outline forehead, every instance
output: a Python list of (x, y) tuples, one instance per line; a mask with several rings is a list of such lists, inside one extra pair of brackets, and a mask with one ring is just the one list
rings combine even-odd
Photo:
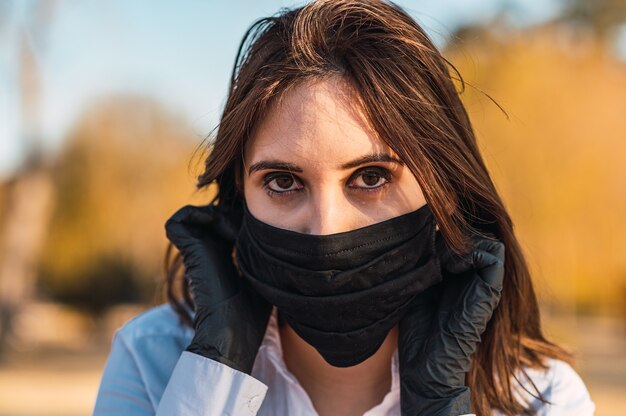
[(389, 148), (369, 125), (350, 85), (339, 77), (334, 77), (322, 80), (303, 81), (284, 93), (280, 100), (275, 103), (258, 125), (254, 135), (246, 145), (245, 154), (245, 162), (246, 166), (263, 159), (277, 159), (298, 164), (302, 166), (337, 166), (360, 155), (383, 152), (393, 154)]

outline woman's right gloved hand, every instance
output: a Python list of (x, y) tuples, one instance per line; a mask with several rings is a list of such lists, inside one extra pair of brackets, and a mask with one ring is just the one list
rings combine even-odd
[(240, 277), (233, 263), (232, 252), (241, 221), (241, 214), (217, 205), (196, 206), (186, 205), (173, 214), (165, 223), (166, 236), (174, 244), (181, 254), (195, 307), (194, 325), (195, 335), (186, 350), (219, 362), (237, 370), (250, 374), (257, 353), (265, 333), (271, 312), (272, 306), (249, 286), (244, 278)]

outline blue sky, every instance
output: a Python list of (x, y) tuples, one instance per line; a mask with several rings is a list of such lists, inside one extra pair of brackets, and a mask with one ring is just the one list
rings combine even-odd
[[(158, 99), (167, 109), (186, 117), (200, 138), (216, 124), (224, 100), (230, 72), (240, 40), (248, 26), (258, 18), (273, 14), (281, 8), (302, 5), (304, 1), (246, 0), (226, 3), (213, 0), (168, 1), (162, 0), (58, 0), (51, 26), (42, 34), (34, 29), (32, 10), (39, 0), (0, 0), (4, 7), (0, 9), (0, 176), (5, 175), (18, 166), (23, 156), (24, 130), (19, 107), (19, 71), (17, 55), (20, 36), (25, 35), (34, 47), (42, 81), (42, 98), (38, 131), (45, 148), (53, 152), (59, 149), (66, 133), (87, 106), (99, 97), (118, 92), (139, 94)], [(448, 35), (460, 24), (490, 19), (504, 3), (514, 8), (513, 24), (524, 25), (542, 21), (558, 13), (557, 1), (547, 0), (397, 0), (428, 32), (438, 46), (443, 46)]]

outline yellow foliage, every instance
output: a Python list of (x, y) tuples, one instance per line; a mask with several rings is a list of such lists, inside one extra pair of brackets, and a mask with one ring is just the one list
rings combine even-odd
[(626, 208), (626, 65), (609, 54), (602, 46), (591, 40), (560, 28), (548, 26), (523, 32), (504, 41), (487, 36), (447, 52), (447, 57), (459, 70), (465, 80), (487, 93), (510, 114), (510, 120), (481, 93), (469, 86), (462, 96), (471, 118), (486, 162), (516, 225), (516, 231), (524, 247), (543, 301), (557, 306), (574, 307), (612, 312), (626, 305), (626, 224), (624, 218)]

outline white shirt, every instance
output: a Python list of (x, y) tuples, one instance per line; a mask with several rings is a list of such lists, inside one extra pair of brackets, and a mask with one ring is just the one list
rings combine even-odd
[[(116, 415), (142, 416), (147, 415), (168, 416), (177, 415), (186, 416), (249, 415), (268, 416), (291, 415), (318, 416), (309, 396), (284, 363), (277, 322), (276, 308), (274, 308), (250, 375), (185, 350), (193, 336), (193, 329), (180, 325), (177, 316), (168, 303), (150, 309), (131, 319), (114, 333), (111, 352), (106, 362), (93, 412), (93, 416)], [(527, 369), (528, 374), (537, 387), (552, 404), (544, 404), (522, 391), (518, 394), (528, 399), (540, 416), (582, 416), (593, 415), (595, 407), (584, 384), (576, 372), (565, 361), (549, 360), (549, 370)], [(400, 411), (398, 357), (396, 348), (391, 361), (392, 384), (381, 403), (367, 411), (363, 416), (398, 416)]]

